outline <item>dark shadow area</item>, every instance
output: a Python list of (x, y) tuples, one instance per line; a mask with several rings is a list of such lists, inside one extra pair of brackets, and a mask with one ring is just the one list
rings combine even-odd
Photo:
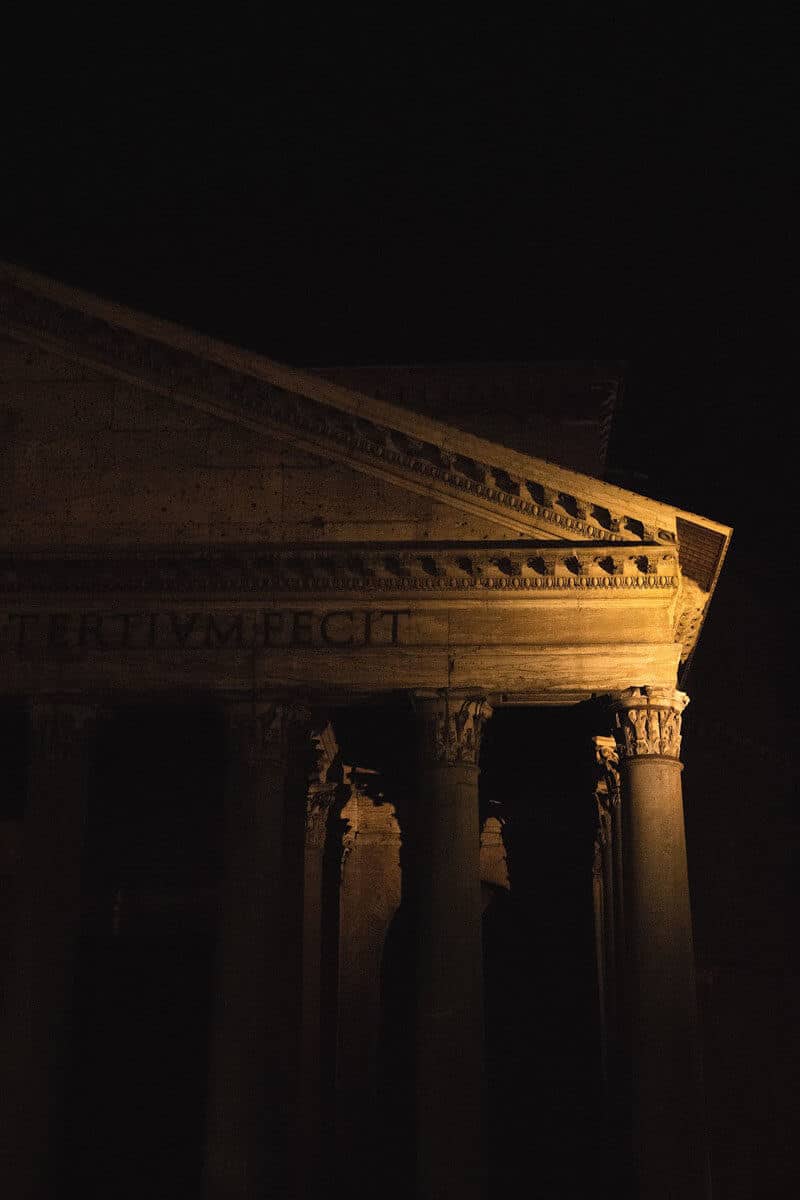
[[(394, 805), (402, 833), (401, 851), (402, 901), (388, 931), (381, 964), (381, 1005), (376, 1096), (360, 1108), (360, 1149), (358, 1163), (343, 1162), (334, 1145), (334, 1123), (330, 1121), (330, 1165), (335, 1168), (335, 1194), (360, 1200), (379, 1195), (385, 1200), (404, 1200), (413, 1195), (414, 1033), (414, 943), (415, 929), (409, 883), (411, 867), (408, 832), (408, 808), (413, 794), (415, 767), (413, 713), (406, 699), (389, 697), (382, 703), (349, 706), (336, 711), (335, 726), (343, 763), (380, 771), (381, 785), (387, 800)], [(341, 833), (337, 830), (331, 840), (340, 847)]]
[(214, 895), (221, 874), (223, 739), (212, 712), (189, 706), (163, 708), (151, 706), (118, 711), (101, 731), (93, 774), (85, 849), (83, 922), (75, 991), (75, 1021), (64, 1153), (63, 1196), (127, 1199), (146, 1195), (195, 1198), (200, 1194), (207, 1082), (214, 946)]
[(27, 714), (24, 705), (6, 701), (0, 707), (0, 760), (3, 764), (3, 783), (0, 789), (0, 968), (0, 1014), (6, 1010), (6, 993), (9, 981), (4, 974), (13, 970), (12, 962), (14, 929), (17, 910), (17, 886), (21, 859), (28, 771), (29, 737)]
[[(591, 704), (572, 708), (498, 709), (485, 729), (481, 757), (481, 808), (503, 817), (512, 894), (496, 890), (483, 919), (487, 1069), (488, 1198), (519, 1194), (564, 1200), (587, 1195), (619, 1197), (604, 1124), (592, 908), (592, 852), (596, 824), (590, 737), (605, 728)], [(407, 1200), (413, 1193), (414, 1025), (414, 954), (415, 928), (408, 809), (414, 798), (411, 712), (387, 706), (386, 710), (353, 708), (337, 714), (336, 726), (344, 760), (382, 769), (403, 830), (403, 902), (389, 930), (382, 962), (382, 1000), (378, 1098), (363, 1131), (363, 1158), (340, 1177), (338, 1195), (381, 1195), (386, 1200)], [(442, 1133), (459, 1153), (458, 1138), (442, 1113)]]
[(481, 804), (504, 817), (511, 893), (494, 897), (484, 916), (484, 953), (490, 1196), (516, 1195), (567, 1200), (588, 1195), (613, 1195), (604, 1140), (596, 981), (594, 963), (591, 876), (595, 814), (590, 773), (589, 737), (603, 727), (594, 725), (589, 705), (576, 708), (507, 709), (496, 712), (483, 735)]

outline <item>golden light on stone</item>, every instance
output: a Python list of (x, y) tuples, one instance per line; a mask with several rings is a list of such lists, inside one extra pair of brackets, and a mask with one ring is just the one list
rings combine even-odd
[[(595, 951), (606, 1079), (626, 1053), (633, 1077), (632, 1162), (641, 1195), (704, 1196), (690, 917), (680, 792), (681, 671), (696, 643), (731, 533), (725, 526), (608, 484), (599, 478), (355, 390), (355, 383), (278, 364), (10, 267), (1, 267), (0, 308), (10, 462), (0, 579), (0, 688), (26, 711), (31, 734), (24, 856), (13, 879), (16, 909), (4, 1035), (11, 1082), (0, 1117), (0, 1192), (45, 1200), (65, 1101), (43, 1104), (70, 1054), (71, 979), (85, 927), (82, 838), (104, 724), (140, 705), (212, 709), (226, 775), (213, 789), (224, 823), (224, 869), (211, 891), (216, 943), (203, 1152), (206, 1200), (248, 1200), (271, 1191), (311, 1199), (324, 1188), (323, 1140), (356, 1163), (377, 1104), (385, 956), (413, 898), (415, 922), (407, 959), (406, 1057), (419, 1082), (406, 1114), (415, 1151), (409, 1196), (478, 1200), (483, 1168), (483, 1016), (481, 916), (489, 897), (515, 898), (501, 814), (479, 821), (479, 767), (498, 710), (606, 703), (594, 743), (574, 748), (596, 767), (594, 862), (586, 866), (596, 922)], [(366, 762), (346, 755), (339, 727), (354, 715), (386, 711), (405, 743), (360, 744)], [(125, 912), (115, 916), (117, 942), (124, 941)], [(621, 980), (636, 977), (637, 987), (623, 997)]]

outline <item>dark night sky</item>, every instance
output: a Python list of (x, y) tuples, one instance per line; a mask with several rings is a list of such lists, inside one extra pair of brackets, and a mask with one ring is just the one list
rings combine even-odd
[(622, 358), (630, 365), (610, 465), (637, 470), (636, 489), (735, 526), (733, 546), (694, 665), (686, 730), (715, 728), (727, 762), (696, 766), (707, 792), (688, 784), (699, 949), (706, 958), (789, 969), (796, 896), (790, 859), (799, 831), (787, 797), (797, 725), (789, 703), (789, 517), (794, 510), (795, 381), (789, 367), (789, 339), (797, 321), (791, 139), (790, 42), (778, 24), (736, 25), (732, 16), (572, 17), (562, 9), (559, 19), (522, 27), (501, 16), (478, 27), (423, 24), (352, 29), (309, 12), (306, 28), (204, 29), (205, 46), (191, 44), (185, 31), (109, 29), (66, 53), (56, 45), (17, 68), (5, 114), (2, 257), (293, 363)]

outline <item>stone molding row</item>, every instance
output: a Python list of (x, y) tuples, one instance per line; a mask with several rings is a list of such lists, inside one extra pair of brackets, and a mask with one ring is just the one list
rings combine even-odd
[(266, 549), (257, 547), (241, 550), (126, 555), (74, 554), (56, 559), (46, 556), (6, 555), (0, 559), (0, 593), (14, 594), (44, 592), (225, 593), (342, 591), (346, 592), (504, 590), (540, 591), (676, 589), (681, 579), (676, 553), (655, 546), (625, 547), (488, 547), (479, 544), (452, 549), (426, 545), (416, 548), (392, 547), (369, 551), (359, 547)]
[(24, 289), (9, 282), (0, 282), (0, 320), (21, 337), (33, 335), (52, 343), (57, 352), (75, 357), (130, 380), (132, 375), (142, 386), (163, 395), (182, 396), (188, 401), (206, 398), (217, 407), (312, 439), (323, 447), (333, 445), (350, 457), (427, 480), (463, 496), (476, 498), (538, 521), (558, 532), (589, 540), (675, 543), (673, 531), (648, 526), (631, 514), (612, 511), (586, 497), (580, 497), (416, 437), (409, 436), (366, 417), (354, 415), (310, 397), (291, 392), (229, 366), (225, 366)]

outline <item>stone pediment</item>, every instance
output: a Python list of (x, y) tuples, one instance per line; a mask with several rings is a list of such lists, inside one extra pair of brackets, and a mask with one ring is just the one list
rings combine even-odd
[(341, 461), (366, 473), (380, 475), (407, 489), (426, 492), (447, 504), (465, 509), (517, 534), (580, 541), (675, 541), (674, 511), (667, 506), (459, 431), (439, 422), (343, 388), (311, 373), (288, 367), (99, 300), (8, 265), (0, 269), (0, 322), (10, 336), (201, 413), (209, 413), (287, 440), (302, 449)]
[[(639, 548), (642, 562), (657, 562), (662, 551), (674, 550), (695, 594), (678, 622), (685, 653), (690, 653), (731, 534), (726, 527), (486, 440), (299, 370), (106, 302), (12, 266), (0, 267), (0, 330), (13, 343), (61, 363), (66, 377), (72, 369), (102, 393), (103, 380), (113, 387), (112, 405), (130, 421), (128, 476), (117, 461), (109, 475), (108, 503), (114, 505), (122, 476), (144, 510), (164, 514), (162, 525), (173, 542), (259, 541), (263, 543), (330, 540), (331, 534), (346, 541), (414, 542), (449, 540), (472, 544), (501, 539), (575, 546), (574, 562), (602, 561), (601, 547)], [(229, 521), (224, 535), (201, 520), (186, 520), (183, 508), (170, 526), (169, 504), (161, 503), (169, 479), (194, 464), (194, 448), (202, 444), (225, 448), (193, 485), (209, 508), (224, 501), (213, 489), (214, 471), (236, 470), (242, 456), (254, 464), (278, 464), (272, 447), (282, 447), (280, 480), (268, 469), (249, 500), (253, 509), (264, 507), (267, 488), (281, 487), (285, 512), (306, 507), (305, 525)], [(148, 469), (162, 481), (150, 496), (140, 495), (135, 446), (147, 408), (159, 414), (153, 427), (163, 431), (146, 452)], [(500, 585), (525, 589), (574, 586), (554, 583), (560, 572), (531, 566), (536, 556), (529, 554), (522, 565), (499, 571)], [(577, 588), (592, 587), (595, 568), (574, 570), (562, 553), (560, 573)], [(115, 536), (86, 539), (96, 541), (148, 540), (147, 531), (122, 520)], [(77, 512), (84, 503), (87, 530), (105, 503), (101, 494), (73, 497)], [(76, 404), (71, 434), (78, 456), (89, 439), (82, 432), (85, 411)], [(463, 573), (454, 565), (452, 586), (488, 586), (489, 575)], [(600, 581), (626, 578), (610, 556), (611, 568), (596, 567)], [(422, 582), (443, 579), (434, 559), (433, 569), (417, 568)], [(327, 513), (334, 499), (359, 521)], [(296, 504), (285, 496), (287, 478), (296, 489)], [(397, 580), (414, 577), (414, 568), (398, 568)], [(44, 506), (42, 528), (53, 519)], [(69, 428), (50, 431), (57, 441)]]

